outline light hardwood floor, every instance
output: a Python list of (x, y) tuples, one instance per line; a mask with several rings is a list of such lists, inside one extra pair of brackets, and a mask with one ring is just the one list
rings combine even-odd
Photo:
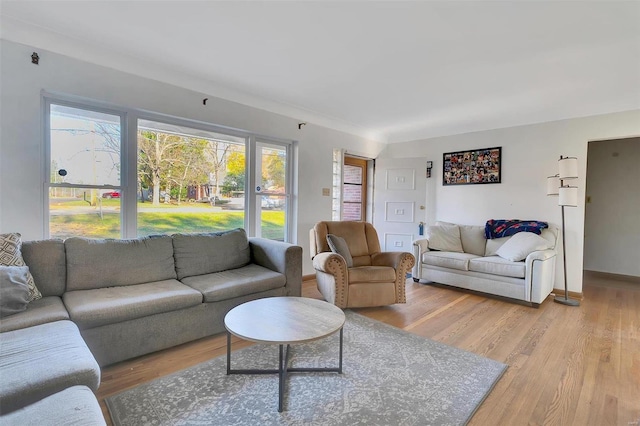
[[(470, 425), (605, 425), (640, 426), (640, 283), (586, 274), (583, 287), (584, 299), (578, 308), (564, 306), (553, 302), (551, 297), (538, 309), (442, 287), (407, 282), (407, 304), (378, 308), (357, 309), (357, 312), (416, 334), (508, 364), (509, 368), (472, 419)], [(137, 385), (225, 354), (225, 335), (218, 335), (118, 364), (104, 369), (98, 396), (106, 418), (110, 420), (104, 402), (105, 397)], [(320, 298), (313, 280), (303, 283), (303, 296)], [(234, 351), (249, 344), (236, 339), (233, 344)]]

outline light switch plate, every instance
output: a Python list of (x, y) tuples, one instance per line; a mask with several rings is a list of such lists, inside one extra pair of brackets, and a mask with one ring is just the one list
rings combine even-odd
[(322, 188), (322, 196), (329, 196), (331, 195), (331, 191), (330, 188)]

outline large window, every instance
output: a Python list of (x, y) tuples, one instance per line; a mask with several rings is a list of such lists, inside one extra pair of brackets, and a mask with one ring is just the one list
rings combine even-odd
[(138, 189), (137, 218), (137, 235), (220, 231), (245, 226), (245, 211), (246, 139), (182, 126), (177, 126), (151, 120), (139, 120), (137, 136), (138, 155), (137, 159)]
[(160, 118), (148, 113), (140, 114), (45, 98), (48, 151), (47, 190), (49, 236), (63, 238), (74, 236), (124, 238), (161, 234), (221, 231), (241, 227), (250, 235), (286, 241), (291, 239), (291, 150), (294, 143), (260, 138), (248, 133), (232, 131), (186, 120)]

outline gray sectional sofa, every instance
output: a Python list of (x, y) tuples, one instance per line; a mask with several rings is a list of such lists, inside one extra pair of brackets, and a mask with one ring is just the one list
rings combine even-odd
[[(0, 320), (0, 414), (0, 423), (29, 417), (22, 411), (42, 409), (61, 397), (56, 395), (63, 391), (69, 394), (65, 400), (78, 402), (78, 409), (59, 412), (71, 416), (79, 410), (96, 411), (86, 397), (99, 386), (100, 367), (163, 349), (224, 331), (223, 317), (233, 307), (253, 299), (276, 296), (301, 296), (302, 248), (291, 244), (258, 238), (247, 238), (243, 229), (211, 234), (181, 234), (124, 240), (73, 238), (25, 242), (22, 246), (22, 255), (43, 298), (29, 303), (25, 311)], [(43, 359), (53, 359), (52, 363), (59, 366), (60, 372), (48, 377)], [(37, 335), (41, 341), (37, 346), (35, 360), (30, 357), (34, 352), (29, 343)], [(19, 383), (20, 370), (29, 375), (30, 380), (27, 386)], [(16, 358), (22, 358), (17, 371), (14, 364)], [(50, 356), (60, 353), (66, 354), (58, 359)]]

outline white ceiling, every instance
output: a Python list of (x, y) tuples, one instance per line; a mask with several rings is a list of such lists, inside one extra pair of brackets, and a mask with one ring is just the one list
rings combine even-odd
[(567, 1), (369, 2), (289, 1), (282, 2), (156, 1), (0, 1), (3, 38), (87, 60), (311, 122), (379, 140), (397, 142), (640, 108), (640, 2), (599, 2)]

